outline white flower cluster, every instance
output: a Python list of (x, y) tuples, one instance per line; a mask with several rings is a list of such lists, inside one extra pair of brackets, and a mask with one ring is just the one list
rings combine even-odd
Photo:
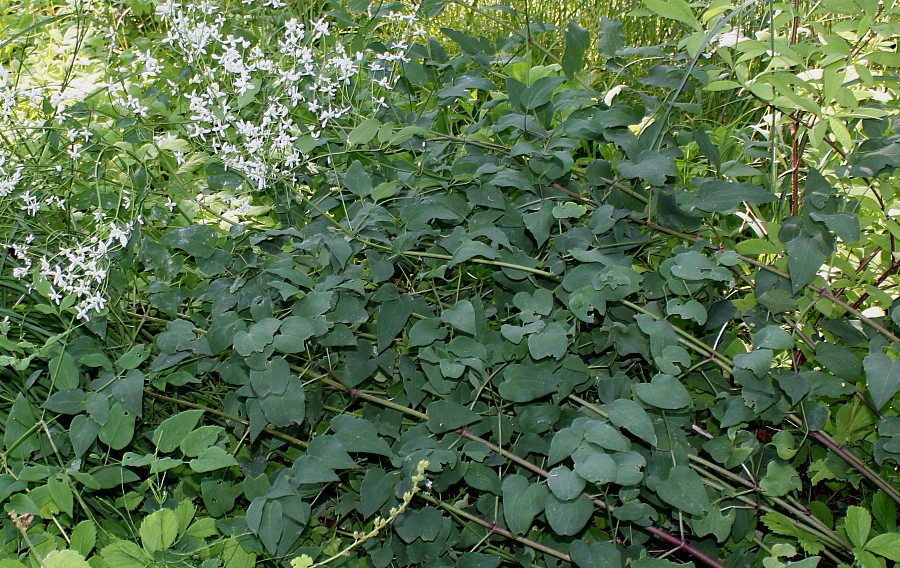
[[(414, 13), (391, 12), (382, 18), (385, 23), (398, 23), (403, 31), (399, 40), (388, 42), (383, 54), (369, 50), (349, 52), (333, 23), (324, 17), (306, 24), (295, 18), (287, 18), (274, 44), (278, 51), (227, 32), (232, 22), (209, 1), (183, 4), (175, 0), (166, 0), (157, 6), (156, 13), (169, 25), (165, 41), (194, 73), (189, 82), (196, 87), (184, 95), (187, 108), (189, 138), (203, 142), (211, 155), (225, 167), (241, 173), (258, 189), (266, 188), (272, 180), (293, 177), (298, 165), (316, 171), (310, 160), (297, 146), (298, 139), (308, 133), (320, 138), (331, 126), (345, 127), (352, 121), (351, 108), (366, 108), (366, 98), (372, 111), (385, 104), (383, 92), (392, 88), (396, 62), (405, 61), (409, 45), (407, 38), (425, 34)], [(285, 6), (281, 1), (267, 1), (264, 6), (274, 8)], [(253, 102), (250, 113), (243, 110)], [(181, 86), (170, 81), (175, 90)]]
[(93, 236), (88, 243), (60, 247), (55, 255), (49, 257), (38, 253), (32, 254), (34, 235), (28, 235), (23, 243), (9, 243), (7, 247), (12, 257), (18, 260), (20, 265), (13, 269), (13, 277), (20, 279), (28, 278), (32, 271), (34, 258), (38, 258), (38, 273), (49, 285), (47, 297), (58, 305), (69, 295), (75, 298), (74, 308), (78, 319), (88, 320), (92, 313), (101, 313), (108, 302), (101, 291), (108, 273), (108, 253), (113, 249), (127, 245), (132, 226), (109, 223), (105, 238)]

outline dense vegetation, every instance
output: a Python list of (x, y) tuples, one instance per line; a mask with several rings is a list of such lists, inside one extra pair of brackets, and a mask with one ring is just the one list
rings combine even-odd
[(646, 0), (632, 7), (579, 5), (550, 9), (523, 1), (497, 6), (428, 0), (415, 7), (358, 0), (311, 5), (285, 0), (66, 2), (50, 0), (3, 1), (0, 5), (0, 231), (0, 417), (2, 421), (0, 568), (346, 566), (647, 568), (688, 563), (718, 567), (887, 566), (900, 560), (900, 398), (900, 255), (895, 170), (900, 164), (898, 6), (876, 0), (757, 2)]

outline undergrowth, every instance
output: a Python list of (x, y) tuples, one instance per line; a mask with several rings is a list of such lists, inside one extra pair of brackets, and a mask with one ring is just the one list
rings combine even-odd
[(781, 3), (650, 1), (603, 15), (586, 4), (573, 20), (528, 5), (330, 3), (323, 8), (286, 1), (68, 3), (45, 0), (3, 4), (0, 46), (0, 232), (5, 252), (0, 263), (0, 419), (2, 423), (0, 568), (335, 566), (636, 566), (884, 566), (900, 560), (898, 529), (900, 341), (895, 170), (898, 165), (896, 7), (870, 0)]

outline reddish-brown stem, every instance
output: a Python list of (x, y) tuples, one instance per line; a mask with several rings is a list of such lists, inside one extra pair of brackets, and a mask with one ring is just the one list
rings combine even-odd
[[(724, 568), (723, 564), (707, 555), (688, 542), (651, 525), (642, 528), (662, 540), (688, 553), (713, 568)], [(549, 477), (549, 473), (535, 465), (464, 429), (457, 430), (460, 436), (473, 441), (477, 441), (506, 458), (545, 478)], [(584, 494), (594, 505), (610, 512), (614, 511), (614, 507), (602, 500), (586, 492)]]

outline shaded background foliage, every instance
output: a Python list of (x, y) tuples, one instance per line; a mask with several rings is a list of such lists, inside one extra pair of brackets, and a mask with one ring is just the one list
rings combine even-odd
[[(441, 13), (442, 3), (424, 3), (415, 18), (399, 5), (334, 4), (325, 20), (307, 7), (203, 5), (182, 14), (172, 5), (135, 2), (113, 9), (48, 5), (36, 16), (9, 15), (3, 52), (8, 98), (4, 239), (3, 444), (0, 496), (10, 517), (5, 523), (2, 566), (221, 566), (350, 564), (364, 566), (649, 566), (691, 562), (714, 566), (883, 565), (898, 560), (898, 330), (893, 173), (897, 165), (895, 8), (857, 2), (702, 4), (648, 0), (625, 21), (540, 22), (521, 5)], [(50, 99), (102, 55), (105, 69), (79, 97)], [(57, 298), (71, 267), (91, 269), (97, 291)], [(53, 59), (57, 29), (85, 58)], [(111, 51), (101, 39), (109, 25), (127, 25)], [(307, 54), (315, 72), (286, 79)], [(461, 12), (484, 25), (453, 29)], [(337, 78), (358, 54), (359, 68), (346, 80)], [(201, 27), (214, 39), (193, 51)], [(105, 297), (98, 309), (74, 302)], [(48, 91), (27, 99), (23, 85)]]

